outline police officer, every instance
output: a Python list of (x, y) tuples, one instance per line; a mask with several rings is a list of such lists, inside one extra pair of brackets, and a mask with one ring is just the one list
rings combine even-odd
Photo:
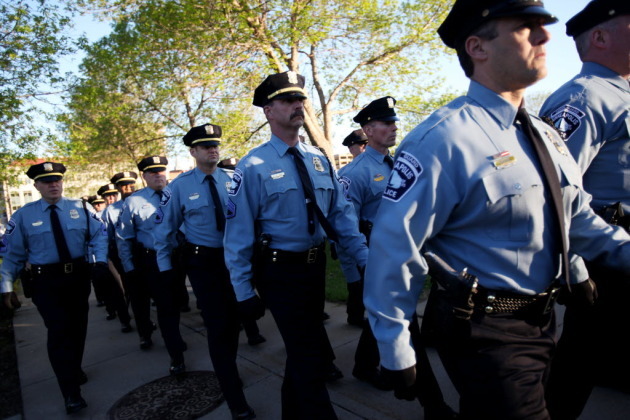
[(87, 197), (87, 202), (92, 205), (92, 206), (99, 217), (101, 217), (101, 215), (103, 211), (107, 205), (104, 199), (96, 195), (92, 195)]
[[(133, 330), (130, 324), (131, 318), (128, 311), (127, 305), (121, 285), (112, 272), (110, 266), (110, 270), (104, 273), (106, 275), (101, 279), (92, 279), (94, 287), (95, 293), (97, 292), (97, 284), (102, 288), (103, 298), (108, 315), (105, 319), (112, 320), (118, 317), (121, 324), (121, 330), (124, 334)], [(107, 184), (100, 187), (96, 193), (102, 197), (99, 199), (94, 196), (95, 200), (89, 201), (94, 207), (94, 202), (103, 207), (99, 210), (96, 206), (97, 215), (103, 220), (107, 228), (105, 209), (111, 204), (115, 203), (118, 199), (118, 191), (113, 184)], [(107, 254), (111, 258), (112, 254)], [(108, 235), (108, 244), (110, 239)]]
[(352, 155), (354, 159), (359, 155), (365, 151), (366, 147), (368, 141), (366, 136), (362, 129), (358, 129), (353, 131), (343, 140), (342, 145), (348, 147), (349, 151)]
[(154, 233), (158, 264), (163, 276), (174, 276), (171, 258), (174, 236), (182, 224), (185, 231), (184, 264), (207, 330), (209, 353), (223, 393), (234, 419), (255, 419), (255, 413), (248, 405), (243, 392), (236, 363), (240, 322), (236, 299), (225, 263), (223, 249), (223, 239), (225, 228), (225, 205), (233, 171), (218, 168), (222, 130), (220, 126), (211, 123), (191, 128), (183, 138), (184, 144), (190, 148), (190, 153), (196, 161), (196, 168), (181, 174), (165, 189), (160, 208), (164, 218), (157, 219)]
[[(561, 134), (570, 152), (578, 163), (583, 177), (584, 189), (592, 195), (591, 207), (610, 223), (620, 225), (628, 231), (630, 208), (630, 186), (626, 180), (630, 178), (630, 168), (627, 164), (630, 159), (630, 36), (630, 3), (618, 0), (594, 0), (566, 23), (567, 35), (574, 38), (578, 53), (583, 63), (580, 73), (550, 96), (542, 107), (541, 114), (550, 119)], [(568, 300), (563, 325), (563, 330), (553, 362), (548, 385), (548, 405), (553, 418), (576, 419), (582, 411), (596, 380), (603, 380), (605, 384), (626, 387), (630, 384), (630, 362), (627, 356), (630, 349), (625, 336), (618, 333), (624, 330), (630, 322), (627, 306), (627, 297), (630, 293), (630, 280), (590, 260), (587, 265), (589, 275), (597, 285), (598, 297), (594, 306), (584, 306), (579, 302)]]
[[(548, 419), (542, 384), (555, 346), (555, 320), (552, 309), (557, 284), (568, 282), (569, 267), (583, 281), (584, 266), (568, 266), (568, 249), (588, 259), (599, 257), (606, 265), (615, 265), (630, 273), (630, 236), (605, 224), (588, 206), (590, 196), (582, 190), (579, 169), (554, 129), (526, 112), (523, 100), (525, 89), (546, 75), (545, 44), (550, 38), (544, 25), (558, 21), (539, 1), (457, 0), (437, 32), (447, 46), (455, 48), (465, 73), (471, 80), (468, 93), (438, 110), (407, 135), (397, 150), (395, 164), (375, 220), (370, 243), (370, 259), (366, 270), (364, 303), (380, 349), (381, 363), (393, 380), (398, 398), (413, 398), (416, 362), (408, 328), (430, 264), (435, 281), (423, 322), (424, 330), (430, 306), (436, 348), (460, 396), (460, 411), (462, 418), (507, 419)], [(571, 285), (571, 291), (587, 294), (591, 289), (589, 281)]]
[[(293, 71), (268, 76), (255, 90), (253, 104), (262, 108), (271, 128), (271, 140), (254, 149), (239, 162), (235, 171), (227, 205), (227, 223), (224, 243), (226, 264), (230, 269), (231, 280), (244, 317), (258, 319), (264, 312), (263, 302), (270, 309), (285, 343), (287, 358), (282, 393), (283, 419), (336, 419), (325, 384), (325, 375), (331, 360), (330, 344), (322, 321), (325, 280), (325, 242), (327, 237), (336, 240), (351, 255), (356, 256), (359, 265), (364, 265), (367, 250), (363, 237), (358, 233), (356, 217), (349, 202), (344, 199), (342, 190), (326, 157), (317, 149), (299, 141), (299, 129), (304, 125), (304, 77)], [(259, 291), (262, 302), (256, 293), (254, 287)]]
[(118, 201), (119, 193), (114, 183), (109, 183), (101, 186), (97, 192), (97, 194), (101, 196), (105, 201), (107, 206), (108, 206)]
[[(115, 318), (115, 313), (112, 318), (111, 313), (107, 307), (106, 301), (108, 300), (106, 288), (108, 287), (104, 283), (104, 279), (92, 278), (92, 282), (97, 302), (98, 307), (106, 306), (108, 314), (107, 319), (110, 320)], [(96, 195), (90, 196), (84, 196), (82, 199), (88, 203), (94, 208), (96, 214), (100, 219), (103, 209), (106, 207), (105, 200), (101, 198)]]
[(163, 215), (160, 205), (161, 200), (166, 201), (169, 195), (162, 193), (167, 184), (166, 171), (168, 160), (164, 156), (151, 156), (143, 159), (138, 163), (138, 167), (147, 186), (128, 197), (123, 206), (116, 229), (117, 244), (120, 258), (131, 289), (130, 293), (133, 306), (135, 298), (143, 317), (142, 321), (136, 317), (136, 322), (141, 338), (141, 348), (145, 349), (151, 347), (152, 343), (151, 335), (152, 327), (148, 318), (150, 297), (156, 304), (160, 330), (171, 359), (169, 371), (172, 375), (182, 375), (185, 371), (185, 367), (183, 353), (187, 347), (181, 336), (179, 325), (180, 314), (179, 309), (178, 288), (173, 276), (161, 275), (157, 264), (153, 233), (154, 227), (162, 221)]
[[(32, 299), (44, 321), (48, 331), (48, 356), (58, 381), (65, 403), (65, 407), (68, 414), (81, 410), (88, 405), (80, 393), (80, 386), (88, 380), (81, 368), (88, 321), (88, 298), (91, 290), (89, 278), (92, 265), (92, 275), (107, 269), (107, 242), (104, 226), (90, 205), (78, 200), (63, 197), (63, 175), (66, 171), (64, 164), (48, 161), (31, 166), (26, 173), (34, 182), (35, 187), (42, 195), (41, 199), (27, 204), (13, 214), (5, 234), (5, 251), (3, 255), (1, 291), (6, 304), (12, 292), (12, 284), (20, 270), (26, 262), (30, 263), (32, 274)], [(90, 255), (94, 256), (88, 261)]]

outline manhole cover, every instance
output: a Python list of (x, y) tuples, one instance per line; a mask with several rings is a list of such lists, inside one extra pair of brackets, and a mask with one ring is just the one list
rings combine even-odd
[(193, 371), (188, 373), (180, 380), (170, 376), (158, 379), (134, 389), (119, 400), (107, 411), (107, 420), (145, 420), (196, 419), (210, 412), (223, 402), (224, 398), (220, 388), (218, 380), (214, 372), (206, 371)]

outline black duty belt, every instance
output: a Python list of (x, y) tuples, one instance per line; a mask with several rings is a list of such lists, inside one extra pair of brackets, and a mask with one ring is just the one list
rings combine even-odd
[(212, 247), (208, 247), (187, 242), (186, 242), (183, 247), (186, 254), (203, 255), (207, 255), (219, 252), (224, 248), (221, 247), (216, 248)]
[(294, 252), (277, 249), (268, 249), (263, 253), (264, 260), (273, 263), (283, 263), (306, 264), (313, 264), (320, 260), (324, 256), (325, 244), (321, 244), (321, 245), (314, 247), (302, 252)]
[(66, 263), (57, 263), (41, 265), (31, 265), (31, 271), (34, 276), (38, 275), (55, 274), (71, 274), (76, 272), (85, 268), (87, 264), (84, 258), (78, 258)]
[(473, 295), (473, 301), (476, 309), (479, 309), (488, 314), (505, 313), (540, 315), (548, 314), (553, 308), (560, 289), (559, 287), (553, 287), (542, 293), (535, 295), (525, 295), (495, 290), (479, 287), (477, 293)]

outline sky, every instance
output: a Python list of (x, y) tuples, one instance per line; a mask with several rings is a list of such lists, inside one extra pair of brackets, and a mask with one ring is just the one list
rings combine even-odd
[[(548, 73), (547, 77), (528, 89), (528, 95), (549, 94), (575, 75), (582, 68), (572, 39), (565, 34), (565, 22), (582, 9), (590, 0), (544, 0), (545, 8), (558, 17), (559, 23), (546, 26), (552, 37), (547, 45), (547, 59)], [(444, 64), (442, 73), (445, 77), (444, 91), (459, 92), (465, 92), (468, 87), (469, 81), (465, 76), (454, 53), (442, 59)], [(83, 16), (76, 19), (75, 24), (75, 35), (85, 34), (91, 42), (96, 41), (110, 32), (110, 27), (108, 23), (95, 21), (89, 16)], [(345, 147), (341, 146), (342, 139), (355, 127), (340, 127), (333, 141), (335, 153), (346, 153)], [(63, 71), (76, 71), (81, 60), (80, 54), (64, 59), (62, 63)]]

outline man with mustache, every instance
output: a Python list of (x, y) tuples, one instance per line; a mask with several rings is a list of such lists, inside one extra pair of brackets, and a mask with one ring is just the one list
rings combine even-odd
[(460, 396), (460, 417), (469, 419), (549, 419), (543, 387), (556, 343), (553, 306), (560, 287), (570, 287), (571, 292), (592, 299), (593, 287), (583, 266), (569, 264), (568, 251), (630, 273), (630, 236), (621, 229), (608, 226), (589, 206), (590, 196), (582, 189), (580, 171), (557, 132), (525, 110), (524, 91), (547, 74), (545, 46), (550, 37), (545, 25), (558, 21), (538, 0), (457, 0), (437, 32), (447, 46), (455, 49), (465, 74), (471, 79), (468, 93), (439, 109), (408, 134), (397, 150), (395, 164), (372, 230), (369, 264), (366, 270), (364, 303), (379, 346), (382, 366), (394, 382), (397, 397), (411, 399), (415, 396), (416, 360), (408, 328), (429, 271), (433, 285), (423, 320), (423, 329), (431, 335), (446, 370)]
[(357, 265), (364, 266), (367, 249), (351, 205), (345, 198), (328, 159), (318, 149), (300, 141), (299, 130), (304, 124), (304, 102), (307, 98), (304, 89), (304, 77), (290, 71), (269, 76), (255, 89), (253, 104), (263, 109), (271, 130), (271, 140), (254, 149), (239, 162), (235, 171), (227, 205), (227, 222), (224, 243), (226, 261), (241, 312), (245, 318), (256, 319), (262, 316), (266, 305), (272, 313), (285, 344), (287, 356), (282, 392), (282, 417), (286, 419), (336, 419), (325, 384), (333, 355), (322, 320), (325, 294), (325, 244), (328, 238), (355, 256)]

